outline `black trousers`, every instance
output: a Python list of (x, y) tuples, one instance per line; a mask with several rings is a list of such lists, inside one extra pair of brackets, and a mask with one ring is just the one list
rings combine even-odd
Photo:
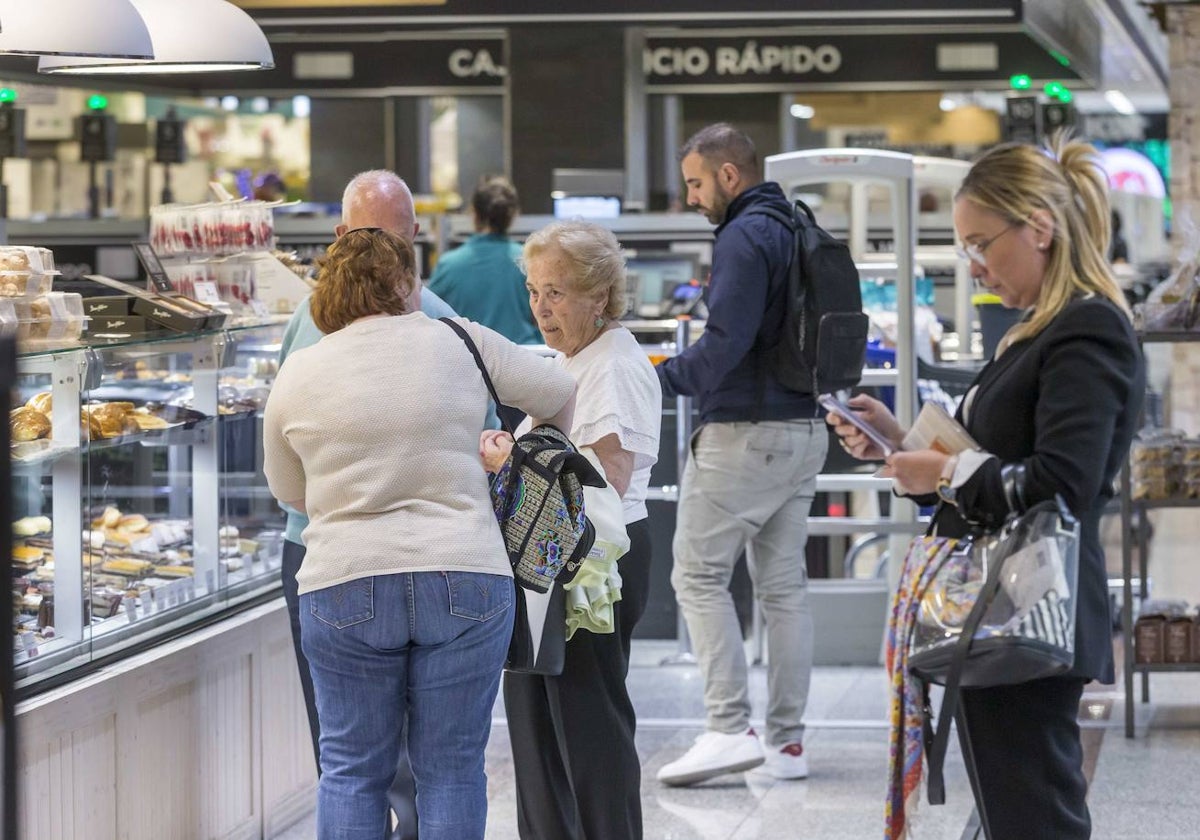
[(632, 547), (619, 562), (623, 597), (615, 606), (615, 633), (601, 635), (579, 630), (567, 644), (563, 675), (557, 677), (511, 674), (504, 675), (504, 698), (512, 746), (516, 784), (519, 836), (524, 840), (641, 840), (640, 763), (635, 744), (636, 715), (626, 687), (632, 633), (647, 604), (651, 553), (650, 532), (645, 519), (626, 526)]
[(1091, 835), (1091, 822), (1086, 800), (1087, 785), (1083, 770), (1083, 753), (1077, 719), (1084, 679), (1055, 677), (1012, 686), (962, 691), (959, 737), (969, 769), (974, 764), (975, 777), (972, 781), (977, 806), (989, 840), (1085, 840)]
[[(296, 578), (306, 551), (303, 545), (285, 540), (282, 557), (281, 575), (301, 684), (306, 706), (316, 764), (320, 775), (320, 752), (319, 748), (320, 726), (312, 681), (308, 661), (302, 650), (298, 586)], [(388, 830), (383, 840), (417, 840), (416, 788), (406, 750), (402, 749), (396, 775), (388, 792), (389, 805), (399, 819), (395, 832)]]

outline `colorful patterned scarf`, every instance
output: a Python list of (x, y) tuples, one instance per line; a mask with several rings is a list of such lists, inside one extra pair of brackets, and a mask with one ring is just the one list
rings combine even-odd
[(952, 539), (924, 536), (913, 540), (906, 555), (893, 601), (887, 629), (885, 659), (889, 681), (889, 715), (890, 719), (888, 789), (885, 811), (885, 840), (902, 840), (908, 836), (911, 828), (910, 816), (915, 812), (923, 773), (922, 694), (919, 681), (908, 673), (909, 641), (923, 594), (943, 558), (953, 550), (958, 541)]

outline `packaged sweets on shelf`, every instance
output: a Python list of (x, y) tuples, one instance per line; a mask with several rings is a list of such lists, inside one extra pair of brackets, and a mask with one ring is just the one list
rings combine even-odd
[(193, 256), (229, 256), (240, 253), (268, 251), (275, 246), (274, 220), (271, 205), (263, 202), (229, 202), (195, 205), (161, 205), (151, 209), (150, 243), (159, 257)]
[(42, 295), (50, 291), (52, 287), (53, 277), (60, 274), (55, 268), (53, 254), (49, 249), (32, 246), (0, 246), (0, 297), (13, 298), (19, 297), (32, 298)]
[(78, 341), (85, 328), (86, 319), (83, 313), (82, 295), (77, 293), (47, 292), (35, 298), (14, 298), (11, 302), (17, 317), (17, 339), (19, 344), (34, 349), (52, 345), (68, 345)]

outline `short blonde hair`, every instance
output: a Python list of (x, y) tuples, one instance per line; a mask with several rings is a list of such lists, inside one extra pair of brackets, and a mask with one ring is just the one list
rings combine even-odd
[(1057, 132), (1050, 140), (1046, 148), (1023, 144), (1003, 144), (986, 152), (974, 162), (956, 195), (999, 215), (1014, 225), (1028, 224), (1036, 210), (1047, 211), (1054, 220), (1054, 230), (1049, 246), (1046, 274), (1032, 317), (1016, 325), (1006, 334), (1003, 346), (1038, 335), (1077, 294), (1105, 296), (1129, 316), (1128, 304), (1111, 271), (1106, 255), (1111, 235), (1111, 218), (1107, 179), (1094, 146), (1072, 139), (1069, 133)]
[(311, 313), (316, 326), (325, 334), (333, 333), (359, 318), (378, 314), (401, 315), (408, 313), (408, 302), (417, 284), (413, 247), (403, 238), (380, 228), (361, 228), (347, 232), (334, 241), (320, 261), (316, 287), (311, 297)]
[(564, 256), (571, 268), (568, 292), (589, 296), (604, 293), (608, 296), (603, 314), (612, 320), (625, 314), (627, 308), (626, 291), (627, 282), (625, 261), (618, 240), (610, 230), (595, 223), (577, 220), (555, 221), (533, 233), (525, 240), (520, 268), (527, 273), (526, 266), (534, 259), (550, 253), (558, 253)]

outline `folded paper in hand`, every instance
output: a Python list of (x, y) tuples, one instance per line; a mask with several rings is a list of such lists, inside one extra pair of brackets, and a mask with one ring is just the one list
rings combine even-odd
[(914, 424), (902, 441), (901, 450), (908, 451), (930, 449), (950, 455), (969, 450), (980, 450), (980, 446), (961, 425), (940, 406), (928, 401), (922, 408)]

